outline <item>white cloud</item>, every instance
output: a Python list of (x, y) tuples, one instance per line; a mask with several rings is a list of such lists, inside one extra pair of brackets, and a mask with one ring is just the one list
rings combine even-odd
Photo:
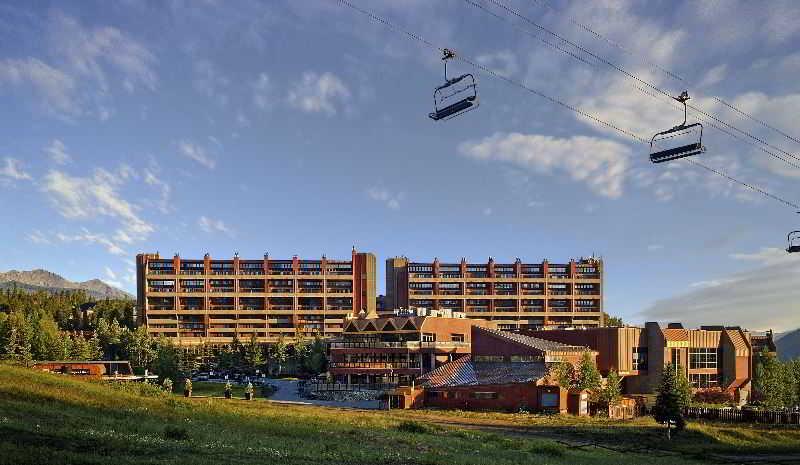
[(198, 225), (204, 232), (211, 233), (220, 232), (233, 237), (233, 232), (224, 222), (220, 220), (216, 220), (205, 216), (201, 216), (198, 221)]
[(369, 198), (376, 201), (384, 203), (389, 209), (399, 209), (401, 203), (406, 195), (402, 192), (395, 194), (383, 188), (375, 187), (369, 187), (366, 192)]
[(727, 64), (721, 64), (707, 71), (701, 80), (697, 87), (705, 87), (712, 86), (719, 83), (726, 77), (727, 73)]
[(206, 152), (204, 148), (200, 146), (187, 141), (180, 141), (178, 144), (179, 151), (184, 156), (195, 161), (208, 169), (214, 169), (216, 165), (216, 161), (208, 154)]
[(735, 253), (730, 255), (730, 257), (737, 260), (755, 262), (761, 265), (771, 265), (779, 263), (788, 262), (794, 260), (795, 258), (787, 253), (785, 249), (770, 247), (763, 247), (758, 252), (750, 253)]
[(271, 91), (272, 93), (272, 85), (269, 76), (265, 73), (260, 73), (258, 78), (253, 85), (253, 103), (259, 108), (263, 110), (270, 107), (272, 100)]
[(329, 72), (319, 75), (313, 72), (305, 72), (301, 80), (289, 91), (288, 101), (291, 106), (306, 112), (315, 113), (324, 113), (328, 115), (333, 115), (337, 113), (337, 104), (343, 104), (349, 101), (351, 97), (351, 92), (340, 78)]
[(482, 214), (485, 216), (491, 216), (493, 212), (492, 208), (491, 207), (487, 207), (482, 210)]
[(47, 237), (39, 230), (34, 230), (26, 236), (27, 240), (33, 244), (42, 245), (47, 245), (51, 244), (51, 240)]
[(116, 280), (117, 278), (117, 276), (111, 268), (107, 266), (105, 266), (104, 270), (109, 279)]
[(55, 236), (58, 240), (64, 243), (81, 242), (88, 244), (97, 244), (105, 247), (108, 252), (114, 255), (121, 256), (129, 255), (128, 253), (116, 243), (103, 234), (91, 233), (86, 228), (82, 228), (82, 233), (79, 234), (69, 235), (62, 233), (57, 233)]
[(34, 58), (28, 58), (20, 60), (10, 59), (0, 60), (0, 91), (4, 90), (4, 84), (19, 86), (25, 84), (31, 87), (39, 100), (39, 104), (46, 113), (73, 116), (80, 114), (81, 110), (74, 94), (76, 89), (76, 81), (66, 73)]
[(72, 158), (67, 151), (65, 146), (63, 142), (58, 139), (54, 139), (50, 144), (45, 150), (46, 153), (49, 154), (51, 161), (59, 165), (64, 165), (70, 162)]
[(24, 171), (19, 160), (9, 157), (5, 157), (5, 163), (2, 169), (0, 169), (0, 176), (9, 178), (13, 180), (31, 180), (32, 178), (28, 173)]
[(143, 173), (144, 175), (144, 182), (149, 185), (154, 187), (160, 190), (160, 198), (158, 204), (157, 203), (159, 210), (163, 213), (169, 213), (172, 209), (170, 205), (171, 186), (167, 183), (156, 176), (156, 174), (148, 169), (145, 169)]
[(227, 94), (227, 89), (231, 82), (229, 78), (221, 73), (214, 64), (206, 60), (198, 60), (194, 65), (194, 70), (195, 76), (193, 82), (193, 87), (199, 92), (215, 100), (221, 105), (227, 105), (230, 99)]
[(664, 246), (660, 244), (652, 244), (647, 246), (647, 250), (650, 251), (656, 251), (664, 249)]
[(766, 263), (755, 269), (730, 275), (693, 283), (688, 291), (677, 296), (657, 301), (641, 314), (646, 320), (671, 321), (681, 321), (690, 326), (713, 324), (740, 325), (755, 330), (775, 329), (779, 331), (790, 330), (798, 327), (796, 303), (800, 297), (800, 286), (796, 285), (800, 277), (800, 259), (793, 257), (786, 260), (771, 261), (772, 252), (764, 253), (765, 248), (754, 254), (738, 254), (742, 257)]
[(489, 68), (501, 75), (506, 77), (510, 77), (519, 71), (519, 67), (516, 56), (514, 53), (508, 50), (505, 50), (494, 53), (484, 54), (476, 56), (476, 62)]
[[(110, 217), (119, 221), (120, 225), (116, 235), (117, 240), (128, 243), (146, 238), (154, 231), (154, 227), (137, 214), (138, 207), (123, 198), (118, 190), (122, 182), (119, 173), (112, 173), (102, 169), (96, 169), (91, 177), (74, 177), (57, 170), (51, 170), (42, 180), (42, 190), (47, 194), (59, 213), (66, 218), (75, 219), (94, 218), (99, 215)], [(92, 242), (102, 243), (98, 238)], [(112, 250), (116, 248), (104, 243)], [(93, 240), (84, 239), (89, 243)]]
[(475, 159), (508, 163), (542, 174), (551, 174), (555, 171), (565, 172), (574, 180), (586, 183), (593, 192), (609, 198), (616, 198), (622, 195), (625, 176), (630, 151), (625, 145), (612, 141), (593, 137), (579, 136), (563, 139), (534, 134), (506, 133), (496, 133), (491, 136), (478, 141), (468, 141), (459, 145), (460, 153)]
[(156, 89), (157, 77), (153, 69), (156, 61), (155, 56), (140, 43), (116, 28), (107, 26), (90, 28), (85, 27), (75, 19), (59, 12), (55, 12), (51, 14), (50, 31), (50, 42), (55, 52), (66, 61), (68, 69), (80, 76), (90, 78), (105, 93), (109, 87), (108, 70), (112, 69), (120, 73), (123, 88), (131, 93), (138, 85), (151, 90)]

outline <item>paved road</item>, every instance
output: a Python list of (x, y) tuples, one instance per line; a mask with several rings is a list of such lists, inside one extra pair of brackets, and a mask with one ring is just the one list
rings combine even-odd
[(268, 400), (275, 402), (281, 402), (298, 404), (315, 405), (342, 408), (369, 409), (379, 409), (379, 401), (353, 401), (343, 402), (327, 401), (301, 398), (297, 393), (298, 380), (269, 379), (269, 383), (275, 385), (278, 389)]

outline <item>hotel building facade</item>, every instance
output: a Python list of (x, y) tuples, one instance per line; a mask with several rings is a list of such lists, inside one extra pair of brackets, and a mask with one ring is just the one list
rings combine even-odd
[(464, 312), (468, 317), (493, 321), (500, 330), (528, 330), (545, 328), (588, 327), (603, 327), (603, 261), (595, 258), (574, 260), (561, 264), (544, 261), (540, 263), (524, 263), (518, 259), (512, 263), (496, 263), (490, 258), (486, 263), (467, 263), (464, 259), (455, 263), (444, 263), (436, 259), (431, 262), (411, 262), (405, 256), (386, 259), (386, 308), (426, 308)]
[(137, 254), (137, 320), (146, 326), (150, 335), (174, 338), (181, 346), (202, 343), (229, 344), (235, 336), (246, 342), (254, 333), (259, 342), (272, 342), (285, 338), (340, 335), (348, 319), (359, 315), (374, 314), (376, 303), (376, 260), (374, 254), (358, 252), (354, 249), (347, 260), (317, 259), (276, 259), (266, 255), (260, 259), (244, 259), (237, 257), (219, 260), (206, 255), (199, 259), (189, 259), (178, 256), (168, 258), (155, 254)]

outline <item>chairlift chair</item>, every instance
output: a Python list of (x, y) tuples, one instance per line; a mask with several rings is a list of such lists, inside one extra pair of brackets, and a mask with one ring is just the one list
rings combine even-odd
[(477, 90), (476, 81), (473, 75), (469, 73), (450, 79), (447, 76), (447, 60), (455, 58), (455, 52), (444, 48), (442, 60), (444, 61), (445, 83), (434, 90), (434, 112), (429, 113), (429, 117), (435, 121), (446, 120), (461, 115), (478, 107), (479, 103), (477, 95)]
[(785, 250), (789, 253), (795, 253), (800, 252), (800, 231), (792, 231), (788, 236), (788, 248)]
[[(650, 145), (650, 160), (654, 163), (660, 163), (670, 161), (695, 155), (705, 152), (706, 148), (702, 144), (703, 125), (700, 123), (687, 124), (687, 106), (686, 101), (690, 99), (687, 91), (683, 91), (678, 97), (672, 97), (684, 105), (684, 119), (683, 123), (665, 131), (655, 134), (651, 140)], [(662, 142), (673, 146), (664, 150), (658, 149)], [(674, 144), (673, 139), (679, 141), (687, 141), (679, 145)]]

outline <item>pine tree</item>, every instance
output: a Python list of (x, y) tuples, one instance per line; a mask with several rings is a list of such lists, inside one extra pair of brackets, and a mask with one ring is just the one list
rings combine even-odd
[(686, 406), (683, 398), (683, 394), (680, 390), (678, 378), (679, 374), (676, 365), (669, 363), (664, 366), (658, 391), (656, 403), (653, 409), (653, 415), (656, 421), (667, 425), (668, 429), (668, 437), (671, 436), (669, 432), (672, 424), (676, 425), (678, 431), (682, 430), (685, 425), (682, 413), (682, 409)]

